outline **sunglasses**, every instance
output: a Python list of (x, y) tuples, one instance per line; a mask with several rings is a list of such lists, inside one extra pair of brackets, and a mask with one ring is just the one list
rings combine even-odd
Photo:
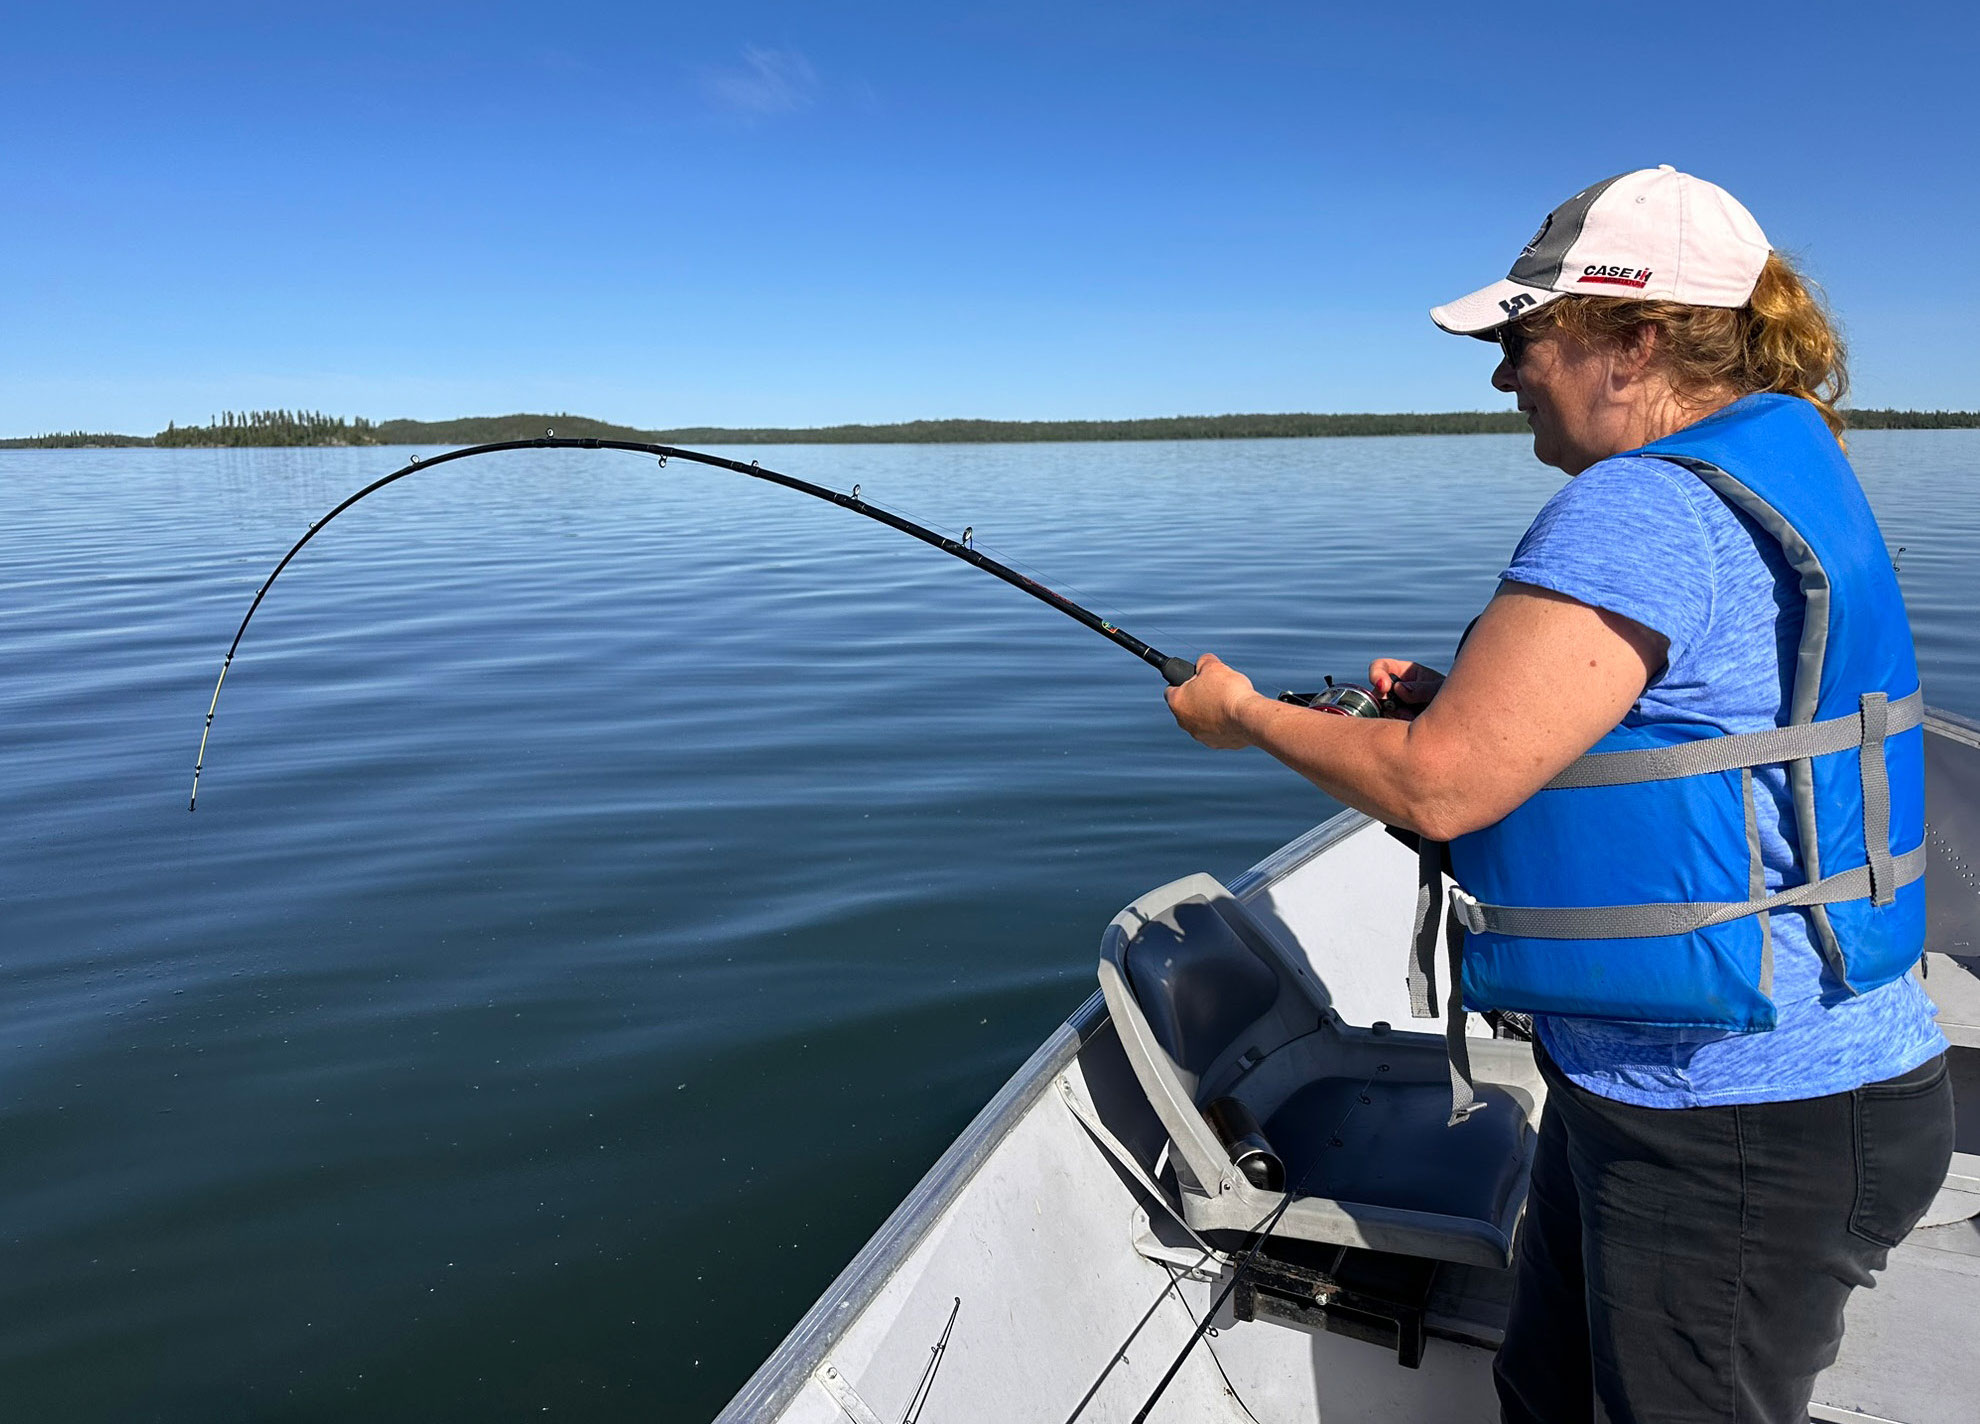
[(1516, 370), (1519, 365), (1528, 346), (1533, 338), (1532, 334), (1515, 321), (1510, 321), (1496, 328), (1495, 333), (1506, 362)]

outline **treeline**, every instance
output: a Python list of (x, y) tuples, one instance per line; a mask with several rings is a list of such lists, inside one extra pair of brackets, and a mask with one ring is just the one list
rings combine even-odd
[(311, 411), (266, 410), (237, 413), (224, 412), (204, 426), (178, 427), (174, 422), (152, 440), (158, 446), (199, 447), (230, 446), (336, 446), (380, 444), (373, 423), (361, 417), (351, 420)]
[[(1199, 440), (1444, 434), (1524, 433), (1529, 426), (1517, 411), (1331, 414), (1294, 413), (1187, 416), (1108, 421), (1005, 421), (954, 419), (885, 424), (787, 428), (688, 427), (649, 431), (567, 414), (519, 414), (433, 422), (397, 419), (378, 422), (280, 410), (223, 414), (203, 426), (171, 426), (154, 437), (74, 432), (0, 441), (0, 448), (51, 448), (161, 446), (463, 445), (538, 438), (553, 430), (558, 436), (681, 444), (907, 444)], [(1848, 426), (1854, 430), (1980, 428), (1980, 411), (1845, 410)]]
[(1980, 428), (1980, 412), (1962, 411), (1919, 411), (1884, 409), (1846, 409), (1842, 412), (1849, 428), (1859, 430), (1886, 429), (1923, 429)]
[(1200, 440), (1424, 434), (1510, 433), (1528, 428), (1518, 412), (1466, 412), (1370, 414), (1323, 414), (1297, 413), (1184, 416), (1110, 421), (1004, 421), (952, 419), (881, 425), (844, 425), (805, 429), (781, 428), (688, 428), (663, 432), (657, 438), (676, 443), (980, 443)]
[(1502, 433), (1526, 430), (1524, 418), (1512, 411), (1384, 414), (1257, 414), (1169, 417), (1112, 421), (1051, 421), (1033, 422), (954, 419), (815, 427), (685, 427), (651, 430), (616, 425), (566, 414), (523, 414), (432, 422), (389, 420), (374, 427), (382, 442), (396, 444), (468, 444), (534, 438), (553, 428), (558, 436), (622, 439), (662, 443), (764, 444), (997, 443), (1263, 438), (1368, 435)]
[(380, 422), (374, 429), (384, 443), (409, 444), (463, 445), (538, 438), (553, 429), (559, 437), (600, 438), (653, 442), (662, 439), (659, 433), (566, 414), (523, 414), (489, 417), (475, 417), (433, 422), (396, 419)]
[[(682, 444), (910, 444), (1197, 440), (1445, 434), (1524, 433), (1530, 427), (1518, 411), (1462, 411), (1458, 412), (1319, 414), (1297, 413), (1184, 416), (1108, 421), (1009, 421), (954, 419), (815, 427), (686, 427), (652, 430), (623, 426), (568, 414), (520, 414), (429, 422), (400, 419), (383, 421), (369, 428), (379, 444), (461, 445), (536, 438), (553, 429), (560, 436)], [(1846, 411), (1852, 429), (1980, 428), (1980, 412)]]
[(153, 437), (132, 436), (110, 433), (93, 433), (74, 431), (0, 440), (0, 449), (110, 448), (122, 448), (153, 445)]
[(1001, 443), (1262, 438), (1367, 435), (1502, 433), (1526, 430), (1524, 417), (1510, 411), (1336, 415), (1294, 413), (1170, 417), (1114, 421), (1063, 421), (1031, 422), (955, 419), (816, 427), (693, 427), (641, 429), (563, 413), (519, 414), (440, 421), (386, 420), (366, 428), (376, 443), (395, 445), (463, 445), (538, 438), (553, 430), (560, 437), (595, 438), (677, 444), (752, 444)]

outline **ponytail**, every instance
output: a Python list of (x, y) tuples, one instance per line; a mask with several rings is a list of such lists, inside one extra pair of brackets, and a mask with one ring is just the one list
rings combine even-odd
[(1772, 391), (1801, 397), (1813, 403), (1840, 440), (1846, 422), (1836, 408), (1848, 387), (1845, 348), (1827, 311), (1791, 264), (1777, 254), (1770, 254), (1746, 309), (1742, 309), (1746, 391)]

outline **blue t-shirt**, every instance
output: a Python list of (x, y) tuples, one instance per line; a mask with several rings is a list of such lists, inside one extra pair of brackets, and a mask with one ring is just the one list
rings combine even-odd
[[(1599, 462), (1569, 483), (1545, 504), (1500, 578), (1549, 589), (1631, 619), (1669, 639), (1668, 659), (1625, 720), (1627, 725), (1704, 724), (1732, 734), (1783, 725), (1804, 614), (1798, 584), (1777, 543), (1688, 472), (1665, 461), (1626, 455)], [(1913, 974), (1855, 996), (1830, 975), (1812, 944), (1806, 911), (1773, 911), (1775, 1030), (1750, 1034), (1646, 1026), (1594, 1019), (1542, 1015), (1536, 1024), (1542, 1045), (1571, 1080), (1604, 1097), (1644, 1106), (1681, 1107), (1792, 1100), (1840, 1092), (1908, 1071), (1945, 1049), (1933, 1005)], [(1768, 890), (1804, 880), (1784, 768), (1756, 768), (1761, 847)]]

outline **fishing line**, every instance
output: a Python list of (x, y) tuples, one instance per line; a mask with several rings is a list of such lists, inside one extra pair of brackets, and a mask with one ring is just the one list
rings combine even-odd
[[(1235, 1385), (1213, 1348), (1206, 1347), (1206, 1351), (1224, 1382), (1226, 1389), (1236, 1406), (1252, 1424), (1260, 1424), (1255, 1415), (1244, 1402)], [(1177, 1300), (1194, 1324), (1196, 1316), (1181, 1288), (1183, 1278), (1179, 1275), (1176, 1267), (1164, 1261), (1164, 1268), (1170, 1276)], [(1211, 1336), (1219, 1333), (1212, 1326), (1208, 1331)]]
[(1196, 1346), (1210, 1329), (1219, 1311), (1241, 1282), (1244, 1274), (1266, 1245), (1274, 1228), (1326, 1159), (1326, 1152), (1341, 1141), (1340, 1133), (1359, 1106), (1367, 1102), (1369, 1090), (1378, 1075), (1388, 1071), (1388, 1064), (1379, 1064), (1357, 1092), (1330, 1134), (1327, 1147), (1317, 1154), (1296, 1183), (1289, 1186), (1279, 1204), (1253, 1231), (1248, 1249), (1233, 1261), (1230, 1280), (1211, 1303), (1194, 1330), (1130, 1423), (1144, 1424)]
[(351, 494), (314, 523), (287, 551), (258, 589), (226, 653), (206, 715), (187, 810), (194, 810), (207, 744), (222, 688), (249, 624), (277, 578), (302, 549), (336, 517), (371, 494), (415, 472), (449, 462), (509, 450), (544, 449), (610, 449), (655, 457), (663, 469), (669, 459), (679, 459), (760, 479), (848, 509), (915, 538), (999, 578), (1098, 633), (1160, 671), (1170, 685), (1181, 685), (1194, 675), (1194, 664), (1185, 659), (1167, 655), (1024, 573), (976, 549), (970, 526), (958, 537), (946, 535), (863, 498), (858, 483), (847, 494), (760, 466), (701, 452), (659, 444), (593, 437), (556, 437), (553, 430), (542, 437), (489, 443), (461, 448), (423, 459), (415, 456), (408, 464)]
[[(1053, 575), (985, 540), (979, 535), (974, 538), (974, 546), (1038, 582), (1048, 584), (1096, 612), (1108, 616), (1102, 620), (1109, 622), (1123, 610), (1105, 596)], [(1168, 640), (1187, 642), (1189, 638), (1148, 620), (1136, 616), (1135, 620), (1144, 630)]]
[[(908, 519), (918, 521), (927, 527), (961, 541), (966, 537), (971, 547), (1002, 563), (1042, 585), (1051, 587), (1095, 612), (1107, 615), (1120, 613), (1119, 606), (1064, 579), (1051, 574), (984, 539), (970, 525), (961, 531), (933, 519), (918, 516), (902, 507), (866, 495), (864, 503)], [(1144, 627), (1166, 637), (1176, 636), (1168, 630), (1139, 619)], [(1111, 617), (1105, 617), (1103, 623), (1113, 623)]]

